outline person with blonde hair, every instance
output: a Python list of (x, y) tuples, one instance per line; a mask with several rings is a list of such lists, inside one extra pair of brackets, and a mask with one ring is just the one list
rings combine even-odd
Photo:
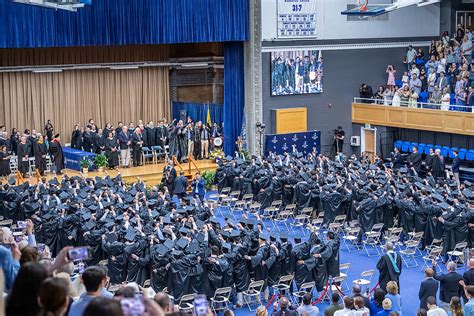
[(464, 316), (464, 314), (462, 304), (459, 297), (458, 296), (454, 296), (453, 298), (452, 296), (450, 303), (450, 307), (451, 315), (454, 316)]
[(379, 316), (389, 316), (392, 311), (392, 303), (390, 299), (386, 298), (385, 298), (382, 303), (383, 310), (378, 312), (376, 315)]
[(401, 314), (402, 306), (401, 297), (399, 293), (398, 292), (398, 287), (397, 283), (393, 281), (389, 281), (387, 284), (386, 289), (387, 293), (385, 297), (391, 300), (392, 306), (392, 311), (396, 311), (399, 312), (399, 315), (403, 315)]
[(256, 316), (268, 316), (268, 313), (266, 308), (264, 308), (266, 307), (262, 305), (258, 307), (256, 311)]

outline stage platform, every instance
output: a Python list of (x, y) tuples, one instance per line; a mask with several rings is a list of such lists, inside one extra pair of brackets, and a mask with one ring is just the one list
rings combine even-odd
[[(104, 172), (90, 171), (84, 176), (91, 178), (98, 176), (103, 177), (107, 175), (114, 177), (120, 172), (125, 182), (130, 183), (136, 182), (138, 178), (145, 182), (149, 187), (160, 183), (163, 176), (163, 170), (167, 163), (161, 162), (162, 163), (151, 164), (147, 164), (139, 167), (121, 168), (117, 170), (104, 170)], [(217, 169), (217, 164), (212, 160), (196, 160), (195, 164), (183, 163), (175, 167), (178, 174), (179, 174), (181, 170), (191, 179), (198, 170), (202, 172), (206, 170), (213, 170)], [(80, 172), (72, 169), (63, 169), (63, 175), (72, 176), (80, 175)], [(32, 177), (26, 180), (35, 185), (37, 182), (37, 177)], [(46, 179), (49, 180), (55, 177), (53, 174), (47, 172)], [(62, 179), (62, 175), (57, 175), (58, 179)]]

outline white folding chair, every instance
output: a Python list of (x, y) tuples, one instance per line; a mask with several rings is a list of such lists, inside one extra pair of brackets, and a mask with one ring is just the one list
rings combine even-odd
[(421, 269), (423, 271), (425, 267), (427, 268), (432, 266), (433, 259), (435, 262), (435, 266), (439, 267), (438, 262), (438, 261), (443, 250), (443, 247), (435, 247), (437, 248), (433, 248), (424, 256), (422, 256), (424, 263)]
[(291, 299), (290, 291), (292, 283), (294, 276), (292, 275), (284, 275), (286, 276), (281, 276), (277, 284), (276, 284), (272, 286), (275, 295), (279, 294), (282, 295), (288, 295), (288, 298)]
[(375, 272), (375, 270), (371, 269), (372, 270), (367, 270), (362, 272), (361, 274), (361, 278), (359, 279), (353, 280), (353, 283), (359, 285), (361, 288), (361, 293), (365, 293), (366, 290), (371, 283), (371, 280)]
[(456, 264), (457, 265), (460, 261), (464, 259), (464, 252), (467, 246), (467, 242), (464, 241), (464, 242), (457, 243), (452, 251), (447, 251), (448, 258), (448, 262), (451, 261), (455, 262)]
[(349, 269), (351, 265), (351, 263), (343, 263), (339, 265), (339, 275), (345, 277), (344, 281), (341, 284), (341, 289), (348, 290), (350, 290), (349, 286), (347, 282), (347, 278)]
[(223, 310), (227, 310), (228, 308), (228, 304), (230, 300), (230, 296), (232, 292), (232, 288), (230, 287), (223, 287), (225, 288), (220, 288), (216, 289), (214, 296), (210, 299), (211, 301), (211, 307), (215, 314), (217, 315), (218, 312)]
[(251, 304), (261, 304), (261, 294), (264, 283), (264, 282), (265, 281), (261, 280), (259, 281), (255, 281), (250, 283), (249, 288), (245, 291), (241, 292), (243, 293), (243, 298), (245, 303), (248, 307), (250, 311), (255, 311), (255, 309), (252, 309)]
[(326, 300), (327, 299), (330, 299), (330, 293), (334, 293), (334, 292), (338, 293), (340, 297), (343, 297), (344, 295), (344, 291), (341, 287), (337, 285), (338, 283), (341, 284), (345, 282), (346, 277), (344, 276), (336, 276), (338, 277), (333, 277), (331, 282), (330, 291), (327, 291), (325, 295)]
[[(361, 229), (360, 227), (355, 227), (350, 229), (349, 229), (342, 238), (344, 244), (349, 252), (359, 251), (360, 249), (358, 242), (358, 240)], [(352, 244), (352, 248), (351, 250), (351, 246)]]
[(280, 225), (278, 224), (282, 223), (284, 224), (287, 231), (289, 231), (288, 222), (288, 221), (290, 214), (288, 211), (285, 210), (278, 212), (276, 216), (273, 220), (276, 227), (280, 232)]
[(417, 241), (413, 241), (405, 243), (405, 248), (399, 251), (400, 254), (403, 262), (404, 262), (407, 268), (416, 267), (418, 266), (418, 263), (415, 257), (416, 252), (417, 253), (419, 242)]
[(262, 215), (260, 216), (262, 220), (263, 225), (267, 228), (268, 228), (267, 223), (266, 225), (265, 220), (268, 220), (274, 227), (275, 225), (275, 224), (273, 220), (275, 219), (277, 213), (277, 209), (274, 207), (269, 207), (264, 209)]
[(190, 312), (194, 314), (194, 306), (193, 302), (195, 298), (198, 295), (195, 293), (191, 293), (193, 294), (187, 294), (182, 296), (178, 305), (178, 309), (181, 311), (186, 312)]
[(314, 292), (313, 291), (315, 286), (315, 282), (313, 281), (311, 282), (309, 282), (303, 283), (298, 291), (294, 292), (292, 297), (295, 304), (299, 304), (305, 294)]

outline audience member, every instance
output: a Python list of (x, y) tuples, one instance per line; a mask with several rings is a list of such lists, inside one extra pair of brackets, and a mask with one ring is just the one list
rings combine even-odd
[(45, 279), (41, 285), (39, 292), (38, 302), (41, 308), (40, 316), (64, 316), (66, 311), (69, 304), (69, 296), (67, 284), (65, 280), (58, 278), (52, 277)]
[(297, 312), (301, 315), (302, 313), (306, 313), (310, 316), (315, 316), (319, 315), (319, 308), (316, 306), (312, 305), (312, 297), (311, 293), (308, 293), (303, 296), (302, 303), (297, 309)]
[(392, 306), (392, 310), (401, 313), (402, 307), (401, 297), (399, 293), (398, 292), (398, 286), (396, 282), (392, 281), (391, 281), (387, 283), (387, 288), (386, 286), (387, 293), (385, 297), (391, 300)]
[(429, 316), (447, 316), (447, 314), (445, 310), (437, 306), (436, 298), (433, 296), (431, 296), (427, 298), (427, 305), (428, 309), (427, 314)]
[(392, 303), (390, 299), (386, 298), (385, 298), (382, 303), (383, 310), (378, 312), (376, 315), (379, 316), (390, 316), (390, 315), (392, 311)]
[(382, 304), (385, 298), (385, 292), (384, 290), (380, 288), (376, 288), (374, 292), (374, 296), (372, 300), (370, 302), (370, 307), (369, 307), (371, 316), (372, 315), (376, 315), (379, 312), (383, 310), (383, 308)]
[(468, 299), (468, 301), (464, 306), (464, 312), (465, 316), (474, 316), (474, 286), (472, 285), (470, 285), (465, 287), (465, 294)]
[(461, 297), (463, 290), (462, 286), (459, 282), (464, 279), (460, 274), (456, 272), (456, 263), (452, 262), (453, 261), (448, 262), (447, 267), (448, 273), (444, 274), (437, 274), (436, 269), (436, 263), (433, 259), (433, 264), (434, 278), (440, 282), (440, 292), (439, 296), (441, 303), (441, 307), (448, 313), (450, 309), (450, 304), (451, 300), (454, 296)]
[(370, 311), (369, 310), (365, 305), (365, 303), (363, 297), (359, 296), (355, 296), (357, 297), (353, 297), (354, 301), (354, 306), (355, 310), (353, 313), (354, 316), (365, 316), (370, 315)]
[(81, 278), (86, 290), (86, 292), (76, 301), (72, 305), (68, 316), (81, 316), (88, 305), (95, 297), (100, 297), (102, 294), (102, 290), (104, 285), (106, 281), (106, 276), (103, 269), (99, 267), (95, 266), (91, 266), (86, 269), (82, 274)]
[(352, 289), (352, 296), (354, 299), (358, 297), (362, 298), (364, 301), (364, 307), (365, 305), (368, 309), (370, 306), (370, 302), (369, 298), (363, 295), (362, 296), (361, 289), (360, 285), (356, 284), (355, 284)]
[(354, 307), (354, 300), (349, 296), (345, 296), (343, 299), (344, 308), (339, 310), (335, 311), (334, 316), (348, 316), (352, 315), (352, 311)]
[[(79, 315), (90, 316), (123, 316), (124, 314), (122, 310), (120, 302), (113, 299), (101, 297), (99, 296), (93, 298), (89, 303), (85, 309), (83, 315), (82, 313)], [(134, 314), (128, 314), (131, 315), (136, 315)], [(129, 315), (124, 315), (127, 316)]]
[(21, 267), (13, 285), (13, 287), (7, 299), (6, 310), (6, 316), (13, 316), (17, 315), (28, 316), (37, 316), (40, 310), (37, 299), (40, 287), (42, 283), (48, 276), (48, 271), (42, 264), (35, 262), (27, 262)]
[(332, 316), (336, 313), (335, 312), (343, 309), (343, 305), (339, 304), (340, 297), (338, 293), (334, 292), (331, 296), (331, 304), (324, 312), (324, 316)]
[(274, 304), (280, 307), (280, 309), (274, 308), (274, 310), (272, 314), (272, 316), (297, 316), (298, 314), (297, 312), (290, 309), (290, 303), (287, 297), (283, 296), (284, 297), (280, 297), (277, 304)]
[(160, 306), (164, 313), (168, 313), (174, 311), (174, 306), (171, 304), (169, 295), (165, 293), (161, 292), (158, 292), (154, 297), (154, 301)]
[(434, 270), (430, 268), (426, 268), (425, 271), (425, 280), (421, 282), (418, 297), (419, 295), (420, 303), (420, 309), (427, 309), (427, 305), (426, 302), (427, 298), (431, 296), (436, 297), (439, 285), (439, 282), (433, 278), (434, 274)]
[(464, 314), (462, 306), (462, 304), (459, 297), (457, 296), (453, 296), (450, 302), (450, 316), (463, 316)]

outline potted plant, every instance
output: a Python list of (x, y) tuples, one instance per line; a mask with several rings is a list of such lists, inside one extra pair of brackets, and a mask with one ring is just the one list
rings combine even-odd
[(108, 163), (108, 160), (106, 156), (102, 154), (97, 154), (94, 159), (94, 163), (97, 167), (99, 172), (103, 172), (105, 167), (107, 167)]
[(206, 189), (210, 190), (214, 189), (214, 187), (216, 179), (216, 171), (210, 170), (205, 170), (202, 174), (202, 176), (205, 182), (205, 185)]
[(93, 166), (92, 165), (92, 161), (89, 159), (85, 157), (80, 161), (80, 166), (82, 169), (82, 171), (84, 174), (88, 173), (89, 167)]

